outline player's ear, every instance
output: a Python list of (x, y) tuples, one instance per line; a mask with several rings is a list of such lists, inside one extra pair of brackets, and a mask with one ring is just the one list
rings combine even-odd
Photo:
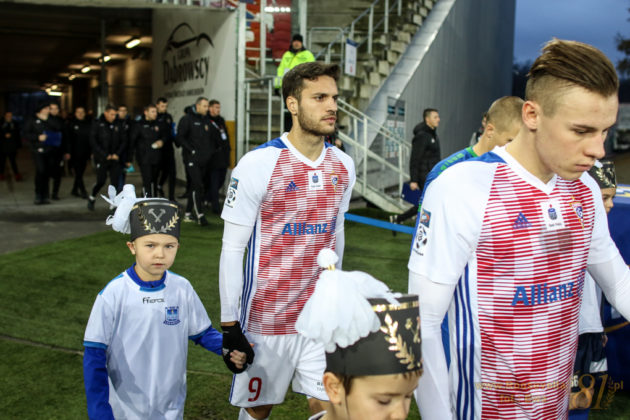
[(297, 115), (298, 107), (298, 99), (292, 96), (288, 96), (286, 100), (286, 104), (287, 108), (292, 115)]
[(127, 243), (126, 243), (132, 255), (135, 255), (135, 246), (133, 242), (128, 241)]
[(523, 123), (528, 129), (532, 131), (536, 130), (539, 122), (539, 118), (542, 112), (540, 103), (532, 101), (525, 101), (522, 108), (522, 117)]
[(330, 372), (325, 372), (323, 376), (323, 382), (325, 390), (330, 400), (331, 404), (336, 405), (341, 404), (345, 397), (345, 390), (342, 384), (337, 376)]
[(496, 128), (492, 123), (488, 122), (485, 127), (484, 132), (489, 140), (492, 140), (496, 132)]

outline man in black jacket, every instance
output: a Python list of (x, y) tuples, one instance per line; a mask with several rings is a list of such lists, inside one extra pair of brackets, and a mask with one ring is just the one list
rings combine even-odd
[(143, 195), (146, 197), (157, 197), (157, 184), (164, 143), (159, 124), (156, 120), (157, 114), (157, 110), (155, 104), (150, 104), (145, 107), (143, 118), (135, 124), (132, 130), (131, 141), (141, 173), (143, 185)]
[(86, 118), (86, 112), (84, 107), (79, 106), (75, 110), (73, 119), (69, 120), (66, 131), (68, 135), (68, 146), (71, 159), (71, 166), (74, 172), (74, 182), (71, 194), (76, 197), (88, 198), (87, 191), (85, 187), (83, 178), (85, 170), (91, 154), (90, 140), (91, 124)]
[(23, 134), (29, 143), (31, 149), (36, 171), (35, 178), (35, 205), (49, 204), (49, 184), (50, 176), (54, 168), (54, 156), (52, 152), (53, 147), (58, 147), (61, 143), (61, 135), (50, 126), (49, 121), (50, 107), (48, 102), (44, 101), (39, 103), (36, 109), (36, 114), (28, 120), (24, 128)]
[[(431, 170), (440, 160), (440, 150), (439, 141), (436, 130), (439, 125), (440, 119), (437, 109), (428, 108), (423, 111), (423, 122), (417, 125), (413, 131), (414, 135), (410, 159), (410, 181), (409, 186), (411, 190), (418, 190), (421, 192), (428, 174)], [(394, 223), (400, 223), (416, 215), (418, 210), (416, 205), (405, 212), (397, 216), (390, 216), (390, 221)]]
[(208, 182), (206, 194), (206, 199), (210, 202), (213, 213), (220, 214), (219, 195), (219, 190), (224, 184), (226, 173), (230, 163), (230, 144), (227, 129), (224, 118), (220, 115), (221, 107), (220, 102), (214, 99), (209, 102), (209, 115), (211, 124), (211, 128), (214, 132), (212, 137), (215, 143), (215, 150), (210, 160), (208, 175)]
[(168, 100), (163, 97), (159, 97), (156, 102), (157, 114), (156, 120), (160, 126), (161, 134), (161, 138), (164, 143), (162, 150), (162, 159), (160, 165), (160, 175), (157, 188), (159, 196), (164, 196), (163, 187), (164, 183), (168, 180), (168, 200), (175, 201), (176, 169), (173, 142), (173, 120), (171, 114), (167, 112)]
[(182, 148), (182, 154), (185, 167), (191, 182), (184, 221), (190, 221), (193, 210), (199, 224), (205, 227), (208, 223), (202, 211), (202, 199), (204, 191), (203, 181), (211, 156), (214, 151), (214, 142), (211, 137), (212, 133), (210, 128), (211, 124), (208, 114), (209, 100), (200, 96), (195, 102), (195, 106), (186, 113), (179, 121), (176, 141)]
[(0, 181), (6, 179), (4, 174), (6, 161), (8, 159), (12, 169), (15, 181), (20, 181), (22, 177), (18, 169), (16, 161), (17, 150), (21, 145), (21, 139), (19, 129), (16, 123), (13, 119), (12, 111), (6, 111), (2, 122), (0, 142)]
[(120, 125), (115, 123), (116, 117), (116, 108), (112, 105), (107, 105), (103, 114), (92, 125), (90, 136), (90, 143), (96, 166), (97, 177), (96, 182), (88, 199), (88, 210), (94, 210), (95, 198), (100, 189), (105, 183), (108, 173), (110, 178), (110, 183), (116, 187), (119, 193), (118, 183), (123, 166), (120, 157), (125, 153), (127, 146), (127, 138)]
[(58, 145), (54, 145), (51, 149), (52, 157), (54, 161), (51, 171), (51, 177), (53, 181), (52, 196), (52, 200), (59, 200), (59, 193), (62, 175), (63, 175), (65, 162), (69, 157), (67, 150), (67, 140), (65, 130), (65, 124), (63, 119), (60, 114), (60, 109), (58, 104), (54, 102), (50, 102), (50, 114), (48, 120), (48, 122), (52, 130), (59, 133), (61, 141)]

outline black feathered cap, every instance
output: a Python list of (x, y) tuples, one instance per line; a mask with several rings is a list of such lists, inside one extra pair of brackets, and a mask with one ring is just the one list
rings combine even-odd
[(615, 167), (613, 162), (609, 160), (602, 160), (595, 163), (595, 164), (588, 172), (597, 182), (601, 189), (608, 188), (616, 188), (616, 174)]
[(150, 234), (167, 234), (179, 239), (180, 233), (180, 218), (178, 206), (174, 203), (164, 199), (147, 199), (136, 202), (133, 206), (129, 215), (129, 222), (131, 238), (129, 239), (132, 241), (142, 236)]
[(418, 295), (407, 295), (397, 298), (399, 305), (391, 304), (388, 300), (381, 298), (369, 298), (368, 301), (377, 315), (380, 322), (380, 329), (359, 340), (353, 344), (344, 348), (337, 346), (333, 353), (326, 352), (327, 371), (350, 376), (379, 375), (397, 374), (422, 370), (419, 306)]

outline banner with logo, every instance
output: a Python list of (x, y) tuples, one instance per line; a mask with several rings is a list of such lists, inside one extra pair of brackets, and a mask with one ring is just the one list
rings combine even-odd
[(184, 114), (184, 109), (194, 103), (197, 97), (204, 96), (210, 99), (218, 99), (221, 103), (221, 114), (227, 120), (235, 120), (236, 51), (236, 13), (223, 10), (207, 10), (195, 8), (193, 10), (155, 9), (153, 13), (153, 99), (164, 95), (169, 101), (169, 111), (177, 123)]
[[(168, 110), (172, 115), (176, 125), (184, 114), (186, 108), (193, 105), (198, 97), (203, 96), (209, 99), (217, 99), (221, 104), (221, 113), (229, 127), (233, 127), (236, 111), (236, 24), (237, 14), (231, 11), (193, 8), (189, 10), (171, 9), (153, 9), (153, 37), (152, 78), (153, 100), (162, 96), (167, 98), (169, 102)], [(176, 151), (177, 177), (184, 180), (185, 172), (180, 151)]]

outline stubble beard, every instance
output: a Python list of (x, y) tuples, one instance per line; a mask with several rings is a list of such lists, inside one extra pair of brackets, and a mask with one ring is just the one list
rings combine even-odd
[(316, 136), (324, 136), (329, 135), (334, 133), (335, 129), (334, 125), (329, 129), (325, 131), (318, 127), (317, 122), (311, 120), (306, 117), (305, 113), (298, 109), (297, 117), (299, 126), (300, 126), (302, 131)]

